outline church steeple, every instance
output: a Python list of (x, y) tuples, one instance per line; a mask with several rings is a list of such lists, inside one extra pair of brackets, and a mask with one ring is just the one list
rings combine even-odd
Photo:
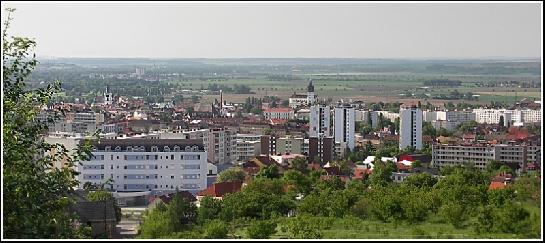
[(312, 79), (311, 78), (309, 84), (307, 88), (307, 92), (314, 92), (314, 87), (312, 83)]

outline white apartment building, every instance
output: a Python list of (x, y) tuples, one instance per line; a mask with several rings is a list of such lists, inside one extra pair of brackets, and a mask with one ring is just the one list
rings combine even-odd
[(475, 114), (475, 119), (477, 123), (492, 124), (498, 124), (502, 115), (505, 122), (510, 121), (512, 121), (512, 112), (504, 109), (474, 109), (473, 111)]
[(413, 147), (418, 150), (422, 149), (422, 122), (423, 116), (421, 110), (415, 106), (413, 106), (406, 108), (401, 108), (400, 113), (400, 127), (399, 148), (404, 149), (408, 147)]
[(244, 162), (254, 158), (261, 154), (261, 135), (247, 134), (236, 134), (236, 151), (235, 153), (236, 157), (236, 161), (242, 161)]
[(179, 190), (197, 191), (205, 189), (207, 185), (206, 177), (207, 171), (207, 154), (200, 140), (182, 139), (111, 139), (93, 143), (92, 159), (83, 162), (75, 168), (79, 173), (78, 178), (81, 189), (86, 182), (94, 184), (101, 184), (112, 178), (113, 182), (108, 188), (120, 192), (131, 192), (144, 191), (159, 192)]
[(214, 164), (233, 163), (236, 159), (236, 148), (237, 144), (236, 137), (236, 131), (228, 128), (214, 128), (212, 129), (203, 129), (183, 131), (181, 133), (177, 132), (163, 132), (159, 133), (161, 139), (197, 139), (202, 141), (204, 147), (207, 152), (209, 161)]
[(265, 118), (268, 119), (293, 119), (295, 115), (294, 112), (294, 110), (290, 108), (267, 108), (269, 109), (264, 109), (263, 113)]
[(525, 169), (526, 163), (529, 162), (535, 162), (540, 156), (540, 145), (514, 144), (434, 144), (432, 148), (432, 165), (438, 167), (462, 165), (465, 163), (473, 163), (475, 167), (482, 170), (486, 169), (487, 164), (492, 160), (497, 160), (503, 163), (515, 163), (519, 165), (520, 169)]
[(471, 111), (423, 111), (423, 121), (431, 122), (435, 129), (444, 128), (448, 130), (454, 130), (459, 125), (464, 122), (473, 121), (475, 120), (475, 114)]
[(329, 137), (333, 135), (330, 126), (331, 128), (330, 122), (331, 110), (329, 106), (321, 105), (314, 105), (310, 107), (309, 137), (318, 137), (319, 134), (323, 134), (324, 136)]
[(355, 109), (348, 104), (341, 104), (334, 108), (334, 139), (335, 143), (345, 143), (347, 148), (353, 151), (355, 144)]

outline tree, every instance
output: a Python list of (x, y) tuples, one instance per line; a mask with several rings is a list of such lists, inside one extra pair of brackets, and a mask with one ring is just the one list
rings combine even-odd
[(244, 181), (246, 174), (243, 170), (238, 167), (233, 167), (219, 173), (216, 180), (217, 183), (225, 182), (240, 181)]
[(499, 121), (499, 126), (504, 127), (505, 127), (505, 125), (504, 116), (502, 116), (504, 115), (500, 116)]
[(227, 226), (223, 221), (219, 220), (214, 220), (206, 224), (204, 233), (206, 239), (223, 239), (227, 238), (228, 231), (228, 227)]
[[(48, 144), (41, 139), (42, 132), (47, 131), (47, 125), (36, 120), (40, 107), (49, 103), (55, 93), (61, 89), (58, 81), (43, 88), (33, 90), (26, 87), (25, 82), (37, 64), (35, 54), (31, 55), (30, 51), (36, 46), (36, 42), (28, 38), (8, 36), (8, 31), (14, 9), (6, 8), (7, 16), (2, 34), (3, 39), (3, 136), (3, 238), (80, 238), (85, 236), (71, 226), (76, 216), (70, 213), (69, 207), (75, 202), (69, 196), (78, 183), (75, 178), (77, 173), (74, 169), (74, 165), (79, 161), (86, 160), (90, 157), (90, 144), (86, 142), (71, 153), (61, 144)], [(53, 167), (54, 162), (63, 160), (65, 167)]]
[(295, 217), (288, 221), (286, 227), (290, 238), (295, 239), (319, 239), (323, 237), (322, 232), (321, 234), (320, 227), (314, 222), (312, 222), (312, 218), (302, 217)]
[(116, 216), (116, 221), (120, 223), (121, 217), (121, 209), (117, 204), (115, 199), (112, 193), (104, 190), (99, 190), (97, 191), (89, 192), (86, 198), (90, 201), (102, 201), (114, 203), (113, 204)]
[(306, 174), (308, 171), (308, 167), (307, 169), (308, 164), (306, 158), (302, 156), (299, 156), (292, 160), (290, 163), (291, 168), (296, 170), (300, 172)]
[(176, 192), (167, 208), (166, 212), (170, 223), (169, 223), (171, 227), (171, 231), (181, 231), (188, 228), (192, 224), (196, 221), (197, 211), (196, 206), (191, 203), (186, 199), (181, 196), (181, 193)]
[(270, 178), (268, 179), (280, 178), (280, 175), (278, 167), (275, 165), (271, 165), (261, 168), (260, 170), (256, 175), (256, 177), (261, 178)]
[(255, 239), (269, 239), (271, 235), (275, 234), (276, 232), (276, 228), (277, 224), (274, 222), (261, 221), (257, 221), (249, 226), (247, 229), (247, 233), (250, 238)]
[(307, 193), (311, 190), (311, 181), (303, 174), (299, 171), (295, 170), (288, 170), (283, 174), (283, 178), (282, 178), (286, 183), (288, 185), (292, 185), (295, 187), (296, 191), (306, 194)]
[(449, 202), (445, 204), (440, 208), (440, 214), (447, 222), (451, 224), (456, 228), (461, 228), (463, 224), (463, 222), (467, 219), (467, 215), (465, 211), (465, 207), (456, 203), (450, 202)]
[(215, 199), (209, 196), (205, 196), (201, 201), (200, 204), (197, 215), (198, 215), (198, 222), (203, 223), (208, 220), (210, 220), (218, 218), (220, 211), (221, 213), (222, 205), (222, 201), (218, 200)]
[(427, 135), (432, 137), (436, 137), (437, 136), (437, 132), (436, 130), (431, 123), (432, 122), (424, 122), (423, 125), (422, 132), (423, 130), (422, 135)]
[(395, 165), (391, 162), (384, 162), (380, 161), (380, 158), (376, 157), (379, 158), (375, 160), (373, 172), (370, 176), (369, 178), (371, 185), (378, 186), (385, 186), (392, 181), (391, 175), (395, 170)]
[(407, 185), (412, 186), (419, 188), (431, 188), (437, 183), (437, 179), (433, 177), (428, 173), (419, 173), (408, 176), (403, 183)]
[(529, 220), (528, 220), (530, 216), (529, 212), (520, 205), (511, 202), (505, 204), (497, 210), (497, 211), (494, 215), (494, 227), (499, 231), (505, 233), (512, 233), (517, 234), (525, 232), (529, 230)]
[(167, 235), (171, 232), (171, 227), (170, 223), (168, 219), (168, 213), (165, 211), (153, 210), (144, 217), (143, 223), (139, 227), (139, 231), (140, 233), (139, 238), (148, 239), (154, 239), (161, 238)]

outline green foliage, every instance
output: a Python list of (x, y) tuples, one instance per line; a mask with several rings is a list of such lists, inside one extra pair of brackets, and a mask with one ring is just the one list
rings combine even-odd
[(232, 167), (219, 173), (216, 180), (216, 183), (226, 182), (239, 181), (244, 181), (246, 174), (241, 168), (237, 167)]
[[(84, 234), (89, 229), (76, 230), (71, 226), (76, 216), (70, 213), (69, 208), (73, 203), (70, 194), (73, 188), (78, 184), (74, 176), (78, 173), (73, 169), (76, 163), (89, 157), (90, 153), (90, 148), (87, 142), (78, 148), (70, 154), (64, 146), (59, 144), (48, 144), (41, 139), (41, 133), (47, 130), (47, 125), (36, 121), (36, 117), (40, 110), (41, 106), (49, 104), (54, 94), (60, 90), (60, 83), (49, 84), (44, 88), (34, 90), (27, 88), (25, 82), (38, 63), (31, 51), (36, 46), (36, 42), (28, 38), (8, 36), (8, 30), (12, 19), (11, 15), (15, 9), (6, 8), (7, 15), (2, 34), (3, 56), (3, 130), (3, 191), (3, 230), (3, 238), (73, 238), (88, 237)], [(63, 160), (66, 164), (61, 168), (53, 167), (54, 163)]]
[(200, 200), (200, 206), (198, 209), (198, 221), (199, 223), (203, 223), (209, 220), (217, 219), (222, 209), (222, 202), (221, 200), (217, 200), (209, 196), (206, 196)]
[(119, 222), (121, 221), (121, 209), (117, 204), (115, 198), (114, 198), (112, 193), (104, 190), (99, 190), (97, 191), (89, 192), (86, 197), (90, 201), (108, 201), (114, 204), (114, 206), (116, 217), (116, 221)]
[(289, 170), (285, 172), (284, 173), (282, 178), (286, 184), (287, 185), (293, 185), (296, 191), (301, 193), (306, 194), (311, 191), (312, 182), (310, 178), (309, 178), (299, 171), (295, 170)]
[(251, 224), (247, 229), (247, 233), (250, 238), (255, 239), (269, 239), (271, 235), (275, 234), (276, 232), (276, 228), (277, 224), (275, 222), (259, 221)]
[(494, 216), (494, 226), (498, 231), (506, 233), (515, 233), (513, 234), (522, 233), (528, 231), (530, 227), (529, 223), (529, 212), (519, 205), (514, 203), (506, 203), (497, 210)]
[(260, 170), (256, 175), (257, 178), (267, 178), (271, 179), (280, 178), (280, 175), (278, 167), (275, 165), (272, 165), (261, 168)]
[(223, 239), (227, 238), (228, 230), (226, 223), (220, 220), (213, 220), (211, 221), (205, 225), (204, 234), (206, 239)]
[(446, 202), (440, 209), (440, 214), (447, 222), (451, 224), (456, 228), (461, 228), (463, 225), (464, 221), (468, 219), (466, 212), (465, 213), (466, 208), (462, 205), (456, 203), (450, 202)]
[(433, 138), (437, 136), (437, 132), (436, 130), (431, 123), (432, 122), (424, 122), (423, 124), (422, 131), (422, 135), (427, 135), (433, 137)]
[(147, 214), (143, 222), (139, 228), (140, 233), (139, 238), (148, 239), (161, 238), (171, 233), (171, 229), (168, 212), (164, 211), (157, 210), (153, 210), (153, 211)]
[(182, 197), (180, 193), (176, 193), (168, 206), (166, 211), (168, 218), (171, 231), (181, 231), (190, 227), (196, 221), (197, 211), (196, 206), (192, 204), (186, 199)]
[(322, 239), (323, 235), (320, 230), (321, 227), (317, 224), (317, 222), (308, 217), (302, 216), (297, 216), (299, 217), (292, 218), (287, 222), (286, 229), (291, 239)]
[(417, 173), (409, 176), (403, 181), (403, 184), (416, 187), (419, 188), (431, 188), (437, 183), (437, 179), (432, 176), (431, 174), (427, 173)]
[(307, 169), (308, 164), (306, 158), (302, 156), (298, 157), (297, 157), (290, 162), (290, 167), (293, 169), (305, 174), (308, 172), (308, 167)]
[(219, 218), (225, 221), (231, 221), (235, 219), (244, 217), (258, 219), (268, 219), (275, 215), (286, 215), (291, 209), (295, 208), (295, 204), (293, 200), (284, 193), (282, 180), (276, 179), (257, 178), (244, 187), (240, 192), (229, 194), (222, 199), (223, 207)]
[(386, 186), (393, 181), (391, 177), (392, 173), (396, 170), (395, 164), (394, 163), (389, 161), (387, 162), (382, 162), (378, 156), (375, 160), (373, 172), (369, 177), (370, 183), (373, 186)]
[(541, 198), (541, 185), (540, 180), (536, 175), (523, 175), (517, 178), (512, 186), (514, 190), (516, 190), (517, 199), (520, 201), (533, 200), (531, 201), (539, 202)]

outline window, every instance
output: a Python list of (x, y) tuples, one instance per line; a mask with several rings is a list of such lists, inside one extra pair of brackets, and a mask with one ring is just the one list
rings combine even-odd
[(174, 160), (174, 155), (171, 155), (171, 160)]
[(180, 151), (180, 147), (176, 145), (175, 147), (174, 145), (174, 150), (175, 152), (179, 152)]
[(168, 146), (164, 146), (164, 147), (163, 151), (166, 152), (170, 152), (170, 148)]
[(127, 146), (126, 149), (127, 152), (132, 152), (133, 150), (132, 146)]
[(158, 152), (158, 147), (156, 146), (152, 146), (151, 149), (152, 152)]
[(171, 179), (174, 179), (174, 177), (175, 176), (171, 175)]
[(115, 151), (121, 151), (121, 147), (119, 146), (118, 145), (115, 149)]
[(125, 171), (127, 168), (126, 164), (124, 167)]

